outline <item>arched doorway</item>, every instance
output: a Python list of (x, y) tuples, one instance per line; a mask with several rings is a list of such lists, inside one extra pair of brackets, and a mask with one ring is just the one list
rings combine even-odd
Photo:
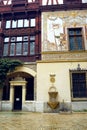
[[(4, 97), (5, 100), (2, 101), (4, 101), (3, 104), (3, 107), (5, 103), (5, 110), (17, 110), (23, 110), (23, 107), (24, 109), (27, 101), (29, 102), (30, 100), (30, 102), (35, 100), (35, 96), (36, 86), (35, 87), (36, 77), (35, 79), (36, 73), (34, 71), (26, 67), (19, 67), (21, 68), (17, 68), (16, 71), (13, 72), (8, 75), (7, 80), (8, 81), (5, 87), (5, 91), (7, 88), (8, 92), (7, 93), (5, 92), (3, 97)], [(6, 94), (10, 95), (6, 97), (8, 97), (7, 101), (5, 97), (6, 95)], [(6, 102), (8, 106), (8, 108), (6, 109), (6, 108)], [(9, 101), (9, 105), (8, 105), (8, 101)]]

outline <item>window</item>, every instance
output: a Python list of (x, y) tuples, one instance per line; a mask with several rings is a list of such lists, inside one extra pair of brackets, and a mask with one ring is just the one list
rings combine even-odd
[(18, 42), (22, 41), (22, 35), (21, 37), (17, 37), (17, 42)]
[(6, 37), (4, 40), (4, 42), (9, 42), (9, 37)]
[(11, 41), (10, 48), (10, 56), (14, 56), (15, 54), (15, 47), (16, 37), (11, 37)]
[(23, 42), (23, 55), (27, 55), (28, 53), (28, 42)]
[(59, 4), (63, 4), (63, 0), (42, 0), (42, 5), (52, 5)]
[(15, 37), (5, 37), (4, 42), (3, 56), (15, 56), (24, 55), (25, 56), (29, 54), (32, 55), (36, 54), (35, 53), (35, 36), (30, 36), (30, 38), (29, 40), (29, 36), (19, 36)]
[(15, 54), (15, 43), (11, 43), (10, 50), (10, 56), (14, 56)]
[(1, 27), (1, 20), (0, 22), (0, 29)]
[(17, 20), (13, 20), (12, 23), (12, 28), (16, 28), (17, 26)]
[(30, 36), (30, 55), (34, 55), (35, 53), (35, 36)]
[(69, 38), (69, 42), (70, 50), (83, 50), (83, 45), (82, 32), (82, 28), (71, 28), (68, 30)]
[(5, 43), (4, 46), (3, 54), (4, 56), (8, 56), (8, 43)]
[(16, 46), (16, 55), (22, 55), (22, 37), (17, 37)]
[(18, 27), (17, 25), (18, 28), (23, 27), (23, 19), (19, 20), (18, 21)]
[(10, 28), (11, 24), (11, 21), (6, 21), (6, 29)]
[(8, 47), (9, 43), (8, 45), (9, 39), (9, 37), (6, 37), (4, 40), (4, 45), (3, 54), (4, 56), (8, 56), (9, 46)]
[(3, 91), (2, 100), (6, 100), (4, 101), (9, 100), (10, 96), (9, 98), (10, 94), (10, 87), (9, 82), (7, 87), (6, 84), (3, 88)]
[(35, 27), (35, 19), (33, 18), (34, 19), (30, 19), (30, 27)]
[(21, 55), (22, 53), (22, 43), (16, 43), (16, 55)]
[(3, 0), (4, 5), (10, 5), (11, 4), (11, 0)]
[(24, 20), (24, 27), (29, 27), (29, 20), (25, 19)]
[(27, 81), (26, 92), (26, 101), (29, 100), (34, 100), (34, 78), (32, 76), (31, 78), (27, 78), (26, 81)]
[(3, 87), (2, 98), (2, 100), (6, 100), (5, 101), (10, 99), (10, 81), (9, 83), (10, 79), (7, 78), (5, 83)]
[(28, 53), (28, 36), (24, 36), (23, 39), (23, 55), (27, 55)]
[(73, 71), (75, 72), (71, 71), (71, 85), (72, 95), (72, 99), (82, 99), (87, 98), (87, 86), (86, 85), (87, 81), (86, 76), (87, 78), (87, 72), (85, 71)]
[(11, 37), (11, 42), (15, 42), (16, 41), (16, 37)]
[[(35, 27), (35, 18), (31, 18), (33, 19), (22, 19), (14, 20), (10, 21), (12, 20), (7, 20), (6, 23), (6, 28), (5, 26), (6, 29), (15, 28), (22, 28), (31, 27)], [(29, 24), (30, 22), (30, 26)]]

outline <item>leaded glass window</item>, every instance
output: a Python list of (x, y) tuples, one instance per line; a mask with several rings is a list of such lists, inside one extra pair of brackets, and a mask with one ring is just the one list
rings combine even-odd
[(10, 56), (14, 56), (15, 54), (15, 43), (11, 43), (10, 48)]
[(17, 43), (16, 44), (16, 55), (21, 55), (22, 53), (22, 44), (23, 43), (19, 42)]
[(4, 43), (4, 45), (3, 56), (8, 56), (8, 51), (9, 47), (8, 49), (8, 43)]
[(30, 38), (29, 40), (29, 36), (16, 36), (12, 37), (5, 37), (4, 39), (4, 43), (3, 56), (14, 56), (25, 55), (23, 56), (28, 55), (34, 55), (35, 53), (35, 36), (30, 36)]
[(30, 36), (30, 55), (34, 55), (35, 53), (35, 36)]

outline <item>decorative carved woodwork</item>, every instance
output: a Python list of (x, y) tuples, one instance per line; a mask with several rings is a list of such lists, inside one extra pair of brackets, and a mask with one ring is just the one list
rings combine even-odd
[(12, 0), (12, 5), (15, 6), (19, 6), (17, 5), (21, 6), (22, 5), (23, 6), (27, 4), (29, 2), (26, 0)]
[(81, 0), (63, 0), (64, 2), (64, 4), (70, 4), (77, 3), (81, 3), (83, 1)]

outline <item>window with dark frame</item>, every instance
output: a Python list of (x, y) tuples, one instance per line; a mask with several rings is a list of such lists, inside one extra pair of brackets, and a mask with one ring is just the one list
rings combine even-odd
[(80, 99), (87, 98), (87, 84), (86, 86), (87, 82), (86, 78), (87, 76), (87, 71), (82, 72), (84, 71), (79, 72), (81, 71), (73, 71), (75, 72), (71, 71), (70, 73), (71, 79), (71, 87), (72, 95), (72, 99)]
[(27, 83), (26, 90), (26, 101), (30, 100), (34, 100), (34, 78), (32, 77), (30, 78), (26, 78)]
[(30, 36), (25, 35), (27, 36), (23, 36), (9, 37), (5, 37), (4, 39), (4, 43), (3, 56), (21, 56), (21, 55), (25, 56), (29, 54), (30, 55), (34, 55), (35, 53), (35, 36), (34, 35), (29, 37)]
[(76, 50), (83, 50), (84, 49), (83, 42), (82, 29), (83, 28), (70, 28), (68, 29), (69, 43), (69, 47), (71, 51)]
[(3, 88), (2, 100), (6, 100), (5, 101), (10, 99), (10, 87), (9, 80), (7, 80), (7, 81)]

